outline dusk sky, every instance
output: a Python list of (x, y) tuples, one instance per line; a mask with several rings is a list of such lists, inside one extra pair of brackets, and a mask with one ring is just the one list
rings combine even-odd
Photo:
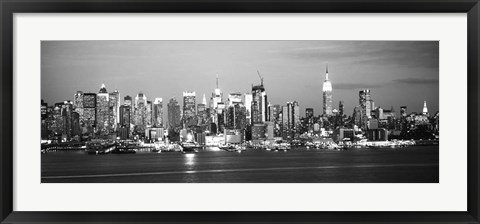
[(219, 74), (219, 86), (224, 95), (225, 101), (229, 92), (251, 93), (252, 84), (260, 84), (257, 69), (264, 78), (264, 83), (269, 103), (284, 105), (289, 101), (299, 101), (301, 116), (305, 116), (305, 108), (314, 108), (315, 117), (322, 113), (322, 87), (325, 77), (325, 68), (328, 62), (329, 75), (333, 88), (333, 104), (336, 109), (340, 100), (345, 101), (345, 114), (352, 115), (354, 106), (358, 105), (358, 91), (364, 89), (370, 89), (372, 98), (376, 105), (389, 110), (393, 105), (396, 112), (404, 104), (408, 107), (407, 112), (421, 112), (426, 99), (430, 114), (438, 111), (439, 99), (439, 42), (435, 41), (41, 41), (41, 97), (50, 105), (72, 99), (77, 90), (98, 93), (103, 82), (109, 92), (120, 91), (122, 101), (126, 94), (134, 98), (141, 90), (152, 102), (156, 97), (163, 98), (165, 114), (169, 99), (174, 96), (182, 105), (182, 91), (195, 91), (197, 95), (197, 103), (201, 103), (204, 93), (208, 100), (215, 88), (215, 76)]

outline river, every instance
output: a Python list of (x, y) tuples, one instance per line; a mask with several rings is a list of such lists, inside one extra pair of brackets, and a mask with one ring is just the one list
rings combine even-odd
[(353, 149), (341, 151), (333, 151), (299, 148), (294, 148), (287, 152), (266, 151), (261, 149), (249, 149), (241, 153), (221, 151), (202, 150), (194, 154), (184, 154), (176, 152), (165, 152), (161, 153), (141, 152), (134, 154), (121, 154), (89, 155), (83, 151), (50, 152), (41, 156), (41, 167), (42, 183), (195, 183), (439, 183), (439, 146), (413, 146), (403, 148), (383, 148)]

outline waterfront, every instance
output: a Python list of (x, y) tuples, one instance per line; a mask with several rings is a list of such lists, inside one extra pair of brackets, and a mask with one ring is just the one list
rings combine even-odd
[(201, 150), (194, 154), (184, 154), (176, 152), (153, 153), (149, 152), (141, 152), (134, 154), (121, 154), (89, 155), (83, 151), (50, 152), (41, 156), (41, 165), (42, 183), (61, 183), (65, 182), (74, 183), (439, 183), (439, 146), (414, 146), (402, 148), (377, 148), (353, 149), (342, 151), (331, 151), (300, 148), (295, 148), (287, 152), (266, 151), (261, 149), (250, 149), (241, 153), (235, 152)]

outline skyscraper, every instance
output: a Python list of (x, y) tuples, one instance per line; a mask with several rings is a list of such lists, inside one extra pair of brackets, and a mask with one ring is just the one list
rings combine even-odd
[(207, 124), (208, 118), (209, 117), (208, 112), (206, 99), (205, 94), (203, 96), (202, 103), (197, 104), (197, 124), (199, 125), (203, 125)]
[(97, 99), (97, 95), (94, 93), (84, 93), (83, 96), (83, 114), (80, 114), (80, 125), (84, 128), (86, 132), (90, 134), (94, 132), (94, 128), (96, 127), (96, 117), (97, 119), (96, 113)]
[(343, 117), (344, 113), (344, 102), (343, 101), (339, 101), (339, 115)]
[(215, 89), (213, 94), (212, 92), (212, 103), (211, 107), (214, 109), (217, 109), (218, 103), (221, 102), (222, 102), (223, 94), (219, 88), (218, 79), (218, 75), (217, 73), (216, 80), (216, 87)]
[(290, 102), (286, 104), (288, 105), (282, 107), (282, 138), (286, 140), (290, 139), (291, 137), (291, 131), (290, 124), (292, 123), (291, 118), (292, 118), (291, 114), (292, 114), (290, 103)]
[(127, 95), (128, 96), (124, 97), (124, 105), (132, 107), (133, 103), (132, 102), (132, 98), (131, 97)]
[(363, 111), (362, 112), (365, 117), (366, 115), (368, 119), (369, 118), (371, 117), (372, 103), (370, 92), (370, 90), (368, 89), (363, 90), (359, 91), (359, 104), (362, 108)]
[(120, 123), (120, 115), (119, 111), (120, 105), (120, 94), (118, 90), (113, 91), (115, 92), (109, 93), (109, 127), (115, 130), (117, 128), (117, 124)]
[(240, 93), (234, 92), (236, 93), (230, 93), (228, 96), (228, 105), (226, 106), (231, 106), (235, 104), (241, 103), (242, 101), (242, 94)]
[(366, 89), (359, 91), (359, 106), (361, 111), (360, 112), (360, 126), (366, 129), (368, 121), (373, 116), (371, 114), (373, 101), (371, 98), (370, 91), (369, 89)]
[(305, 116), (308, 120), (309, 119), (313, 118), (314, 114), (314, 109), (312, 108), (306, 108), (305, 111)]
[(186, 91), (188, 92), (183, 92), (183, 122), (185, 125), (185, 127), (188, 127), (192, 125), (196, 125), (196, 93), (194, 92), (190, 92)]
[(60, 107), (61, 111), (61, 114), (63, 127), (61, 128), (62, 132), (62, 139), (65, 138), (69, 140), (73, 137), (73, 122), (72, 124), (73, 118), (73, 102), (71, 101), (64, 101), (62, 105), (62, 103), (56, 104)]
[(300, 128), (300, 112), (299, 103), (296, 101), (294, 101), (291, 106), (292, 108), (292, 118), (293, 122), (292, 125), (292, 129), (294, 136), (297, 133)]
[(329, 116), (333, 115), (332, 114), (333, 107), (332, 109), (333, 102), (332, 95), (332, 85), (330, 81), (329, 82), (328, 71), (328, 65), (327, 63), (325, 80), (323, 84), (323, 115)]
[(252, 124), (260, 124), (265, 122), (266, 121), (267, 113), (267, 97), (263, 83), (263, 79), (261, 79), (261, 83), (260, 85), (252, 86), (252, 105), (251, 112)]
[(133, 115), (134, 113), (134, 122), (133, 122), (137, 131), (142, 132), (145, 130), (147, 124), (146, 120), (147, 120), (146, 114), (147, 116), (147, 99), (146, 95), (141, 92), (140, 91), (135, 98), (134, 110)]
[(84, 122), (84, 108), (83, 97), (84, 99), (83, 92), (81, 91), (77, 91), (77, 92), (74, 96), (73, 106), (74, 110), (74, 112), (78, 113), (79, 119), (79, 126), (82, 126)]
[(147, 103), (145, 113), (145, 126), (149, 128), (150, 127), (151, 127), (153, 123), (152, 118), (152, 101), (147, 101)]
[(74, 109), (77, 108), (83, 108), (83, 92), (81, 91), (77, 91), (77, 92), (74, 96), (74, 100), (73, 105)]
[(424, 104), (422, 113), (423, 115), (427, 115), (428, 114), (428, 110), (426, 101), (424, 101)]
[(169, 130), (172, 130), (180, 126), (181, 125), (180, 118), (181, 114), (180, 110), (180, 106), (176, 100), (175, 97), (172, 97), (167, 105), (168, 115), (168, 125)]
[(101, 135), (108, 135), (109, 131), (110, 131), (109, 120), (109, 95), (104, 84), (103, 83), (97, 95), (97, 103), (96, 112), (97, 120), (96, 118), (97, 124), (97, 132)]
[(401, 106), (400, 109), (400, 113), (401, 117), (406, 117), (407, 115), (407, 106)]
[(163, 99), (161, 98), (156, 98), (153, 105), (153, 126), (156, 127), (163, 127)]
[[(120, 125), (119, 130), (121, 139), (123, 139), (124, 140), (129, 138), (130, 134), (131, 114), (132, 107), (129, 105), (123, 104), (125, 105), (120, 106), (119, 110), (120, 118), (120, 122), (119, 120)], [(129, 96), (125, 97), (126, 98)]]
[(228, 129), (240, 129), (242, 130), (246, 128), (246, 110), (245, 106), (241, 103), (237, 103), (231, 105), (226, 108), (225, 113), (225, 128)]
[(47, 139), (48, 137), (48, 126), (47, 121), (48, 115), (47, 111), (48, 105), (42, 98), (41, 103), (41, 138), (43, 139)]
[(252, 94), (249, 93), (245, 93), (244, 96), (244, 104), (246, 108), (246, 116), (247, 124), (251, 124), (251, 109), (253, 98)]
[(130, 128), (131, 118), (131, 107), (127, 105), (122, 105), (120, 108), (120, 125), (123, 126)]
[[(128, 116), (128, 125), (124, 122), (120, 121), (121, 125), (122, 125), (127, 128), (126, 129), (127, 133), (122, 137), (124, 137), (128, 138), (129, 134), (133, 131), (132, 127), (134, 126), (130, 125), (135, 123), (134, 116), (134, 110), (132, 98), (133, 97), (127, 96), (124, 97), (124, 101), (123, 106), (125, 106), (124, 111), (124, 113), (128, 113), (129, 114), (124, 114), (123, 113), (123, 117)], [(127, 107), (129, 108), (127, 111)], [(120, 115), (121, 116), (122, 118), (122, 115)]]
[(279, 105), (273, 105), (269, 104), (268, 107), (268, 121), (271, 121), (275, 123), (278, 119), (279, 112), (280, 114), (281, 112), (279, 108)]

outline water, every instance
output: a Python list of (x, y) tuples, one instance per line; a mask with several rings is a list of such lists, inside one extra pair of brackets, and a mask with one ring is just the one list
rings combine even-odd
[(438, 146), (415, 146), (406, 148), (364, 149), (356, 149), (341, 151), (330, 151), (301, 148), (295, 148), (287, 152), (266, 151), (259, 149), (250, 149), (240, 153), (234, 152), (202, 150), (194, 154), (184, 154), (176, 152), (166, 152), (160, 153), (142, 152), (134, 154), (87, 155), (84, 151), (53, 152), (41, 155), (42, 177), (42, 183), (61, 183), (65, 182), (78, 183), (439, 183), (439, 155)]

